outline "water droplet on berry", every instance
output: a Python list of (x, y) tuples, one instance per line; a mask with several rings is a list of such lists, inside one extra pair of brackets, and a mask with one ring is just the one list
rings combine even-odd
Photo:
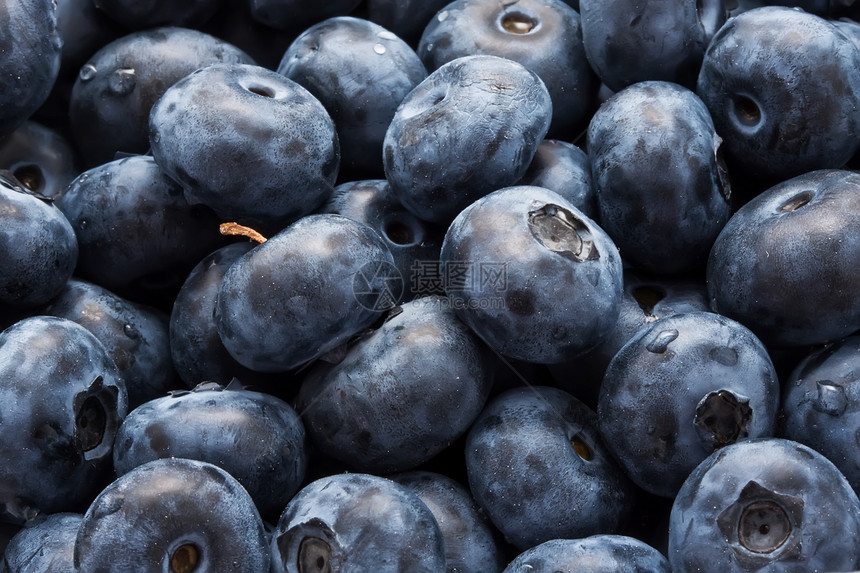
[(671, 342), (678, 338), (679, 334), (679, 331), (675, 329), (670, 329), (659, 332), (646, 346), (647, 350), (651, 352), (660, 354), (665, 352)]
[(447, 10), (440, 12), (437, 16), (437, 18), (439, 22), (443, 22), (447, 19), (449, 14)]
[(130, 94), (136, 86), (136, 73), (134, 69), (126, 68), (116, 69), (110, 76), (109, 81), (109, 88), (112, 93), (119, 96), (124, 96)]
[(396, 40), (397, 36), (393, 33), (387, 30), (383, 30), (378, 33), (377, 36), (382, 39), (389, 40)]
[(82, 66), (79, 72), (79, 79), (85, 82), (90, 80), (95, 77), (98, 71), (94, 65), (90, 64), (86, 64)]
[(139, 337), (139, 332), (134, 326), (130, 324), (126, 324), (123, 328), (124, 334), (128, 337), (134, 339)]
[(384, 45), (380, 43), (376, 43), (373, 48), (374, 52), (381, 55), (385, 53), (386, 49)]

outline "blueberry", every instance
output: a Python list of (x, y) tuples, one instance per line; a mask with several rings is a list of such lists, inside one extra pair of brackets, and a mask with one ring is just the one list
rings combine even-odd
[(214, 251), (202, 259), (191, 271), (175, 297), (169, 320), (169, 336), (170, 352), (175, 368), (185, 387), (192, 388), (205, 381), (213, 381), (226, 386), (234, 377), (248, 385), (260, 382), (261, 376), (236, 362), (225, 348), (218, 333), (214, 315), (218, 289), (225, 272), (237, 259), (249, 251), (255, 244), (249, 241), (229, 244)]
[(648, 327), (658, 319), (675, 314), (710, 310), (705, 281), (668, 275), (650, 275), (628, 269), (623, 273), (623, 290), (618, 319), (609, 337), (597, 346), (575, 359), (550, 366), (552, 376), (562, 388), (570, 392), (596, 410), (599, 392), (607, 367), (614, 356), (640, 329)]
[(248, 492), (262, 516), (276, 519), (303, 482), (307, 464), (304, 428), (299, 417), (290, 405), (274, 396), (246, 389), (235, 383), (225, 387), (212, 382), (200, 384), (189, 392), (177, 391), (144, 403), (130, 412), (117, 432), (113, 454), (114, 466), (118, 477), (154, 459), (173, 457), (205, 461), (221, 467), (238, 480)]
[(782, 400), (783, 419), (781, 423), (781, 435), (811, 447), (831, 460), (845, 476), (856, 492), (860, 490), (860, 457), (857, 446), (860, 433), (860, 336), (854, 335), (816, 350), (804, 357), (795, 367), (785, 382)]
[(81, 66), (70, 97), (69, 117), (73, 138), (86, 167), (93, 167), (114, 159), (117, 153), (144, 153), (149, 149), (148, 122), (151, 107), (171, 85), (202, 66), (218, 63), (254, 63), (249, 56), (230, 44), (200, 31), (178, 27), (157, 27), (150, 29), (129, 33), (101, 47)]
[(630, 0), (580, 0), (579, 10), (582, 17), (582, 35), (587, 59), (604, 84), (614, 91), (618, 91), (637, 82), (650, 80), (667, 81), (694, 88), (701, 63), (710, 41), (726, 20), (726, 2), (722, 0), (673, 0), (656, 3), (643, 3)]
[(0, 568), (1, 573), (67, 573), (74, 570), (73, 555), (75, 538), (82, 519), (82, 514), (68, 512), (45, 515), (32, 521), (12, 538), (6, 548)]
[(693, 312), (667, 316), (643, 328), (621, 348), (609, 364), (600, 391), (598, 413), (601, 435), (630, 478), (643, 489), (658, 495), (673, 497), (690, 472), (711, 452), (742, 439), (770, 436), (774, 434), (779, 401), (779, 381), (767, 351), (759, 340), (741, 324), (711, 312)]
[(633, 489), (602, 442), (598, 432), (596, 414), (572, 396), (556, 388), (535, 386), (514, 388), (494, 397), (469, 430), (466, 443), (466, 465), (471, 492), (479, 505), (509, 542), (521, 551), (552, 539), (584, 537), (595, 534), (616, 532), (632, 506)]
[(367, 13), (367, 18), (393, 32), (412, 46), (417, 46), (424, 29), (436, 13), (444, 8), (450, 0), (369, 0), (365, 2)]
[(831, 462), (814, 450), (792, 441), (772, 438), (739, 442), (717, 451), (700, 464), (684, 483), (675, 500), (670, 519), (669, 560), (674, 573), (706, 571), (737, 572), (754, 570), (779, 572), (842, 571), (856, 570), (860, 564), (860, 501), (844, 477)]
[(717, 238), (710, 253), (707, 268), (708, 289), (712, 310), (741, 322), (759, 336), (769, 346), (794, 347), (833, 341), (853, 333), (860, 327), (860, 273), (860, 234), (860, 173), (844, 170), (818, 170), (789, 179), (766, 190), (738, 210), (730, 219)]
[(615, 573), (619, 571), (630, 571), (654, 573), (671, 573), (669, 562), (658, 550), (635, 538), (621, 535), (599, 534), (579, 539), (560, 539), (550, 540), (528, 549), (519, 555), (505, 568), (503, 573)]
[(196, 29), (213, 16), (222, 0), (194, 0), (178, 3), (167, 0), (156, 0), (143, 3), (130, 0), (93, 0), (94, 6), (115, 21), (130, 30), (139, 30), (161, 26), (183, 26)]
[(562, 140), (545, 139), (538, 146), (532, 161), (518, 184), (544, 187), (560, 194), (591, 219), (598, 221), (596, 193), (591, 172), (591, 163), (589, 157), (580, 147)]
[(727, 21), (714, 37), (706, 52), (698, 79), (696, 91), (710, 111), (717, 131), (724, 140), (724, 152), (731, 171), (772, 184), (815, 169), (842, 167), (858, 149), (860, 142), (855, 136), (860, 126), (860, 54), (849, 38), (831, 23), (816, 15), (783, 6), (767, 6), (747, 11)]
[(149, 121), (152, 152), (156, 162), (168, 175), (182, 186), (190, 202), (206, 204), (226, 220), (236, 220), (275, 233), (300, 217), (314, 211), (330, 195), (337, 176), (340, 159), (337, 135), (330, 116), (319, 101), (299, 84), (265, 68), (246, 64), (216, 64), (199, 70), (170, 87), (153, 107)]
[(405, 97), (398, 108), (386, 133), (383, 146), (385, 175), (393, 191), (406, 208), (422, 219), (446, 225), (464, 208), (477, 199), (499, 188), (516, 183), (524, 174), (547, 130), (552, 116), (552, 102), (543, 81), (534, 73), (512, 60), (490, 55), (476, 55), (458, 58), (443, 65), (433, 72)]
[(721, 140), (715, 131), (707, 108), (693, 91), (673, 83), (660, 81), (643, 81), (619, 91), (602, 105), (592, 118), (588, 128), (588, 146), (601, 225), (616, 243), (626, 263), (649, 272), (665, 274), (689, 273), (703, 270), (712, 244), (730, 216), (730, 185), (719, 151)]
[(0, 210), (3, 214), (3, 226), (0, 235), (0, 303), (25, 308), (33, 308), (45, 303), (60, 292), (75, 270), (79, 254), (79, 246), (73, 226), (64, 214), (51, 199), (29, 190), (7, 171), (0, 171)]
[(272, 539), (273, 573), (337, 573), (351, 571), (372, 571), (380, 573), (442, 573), (445, 569), (444, 539), (432, 512), (414, 493), (393, 481), (369, 474), (348, 473), (324, 477), (307, 484), (290, 502), (283, 511)]
[(109, 468), (114, 436), (127, 411), (127, 392), (116, 366), (101, 343), (85, 328), (67, 319), (41, 316), (23, 319), (0, 333), (0, 457), (6, 461), (0, 468), (0, 521), (22, 524), (39, 514), (82, 510), (98, 490), (100, 481)]
[(326, 2), (317, 2), (313, 0), (246, 0), (250, 7), (252, 16), (256, 21), (269, 27), (281, 30), (302, 30), (329, 17), (341, 16), (349, 13), (360, 4), (360, 0), (330, 0)]
[(248, 493), (229, 473), (209, 463), (179, 458), (151, 460), (118, 478), (102, 490), (86, 511), (77, 534), (74, 549), (75, 570), (96, 573), (122, 573), (136, 571), (164, 571), (170, 573), (189, 573), (193, 571), (227, 571), (257, 573), (269, 571), (270, 562), (263, 523)]
[(4, 138), (32, 115), (47, 99), (59, 72), (62, 40), (57, 30), (56, 3), (52, 0), (20, 0), (13, 2), (5, 2), (0, 9), (0, 19), (3, 23), (4, 32), (0, 38), (0, 75), (3, 79), (3, 89), (0, 98), (0, 139)]
[(557, 193), (534, 186), (513, 186), (496, 191), (476, 201), (458, 215), (447, 231), (441, 253), (447, 293), (462, 320), (471, 327), (493, 348), (504, 356), (531, 362), (555, 363), (570, 359), (596, 345), (609, 335), (618, 316), (622, 289), (622, 268), (617, 249), (603, 230)]
[(499, 573), (505, 567), (505, 549), (501, 542), (497, 531), (482, 513), (466, 487), (456, 480), (436, 472), (416, 470), (395, 474), (388, 477), (416, 494), (432, 512), (439, 526), (445, 542), (446, 570), (450, 573)]
[(481, 54), (498, 56), (517, 61), (538, 75), (544, 82), (552, 100), (553, 115), (549, 131), (551, 137), (571, 139), (585, 126), (596, 104), (599, 82), (587, 60), (583, 44), (580, 14), (563, 0), (520, 0), (516, 2), (498, 2), (494, 0), (457, 0), (445, 6), (425, 27), (418, 46), (418, 53), (430, 72), (459, 57)]
[(72, 146), (59, 132), (34, 121), (26, 121), (7, 137), (0, 142), (0, 169), (8, 170), (23, 187), (40, 195), (50, 198), (58, 197), (78, 174), (76, 155)]
[(358, 471), (376, 473), (408, 470), (428, 461), (465, 433), (484, 406), (491, 388), (494, 363), (485, 345), (467, 326), (458, 320), (444, 297), (431, 296), (419, 298), (400, 307), (377, 329), (348, 348), (342, 361), (334, 365), (321, 363), (307, 373), (295, 402), (316, 451), (334, 458)]
[(98, 285), (72, 277), (54, 299), (40, 311), (44, 314), (69, 319), (85, 327), (99, 339), (117, 366), (126, 385), (129, 408), (134, 408), (144, 402), (162, 395), (178, 385), (178, 378), (171, 361), (167, 315), (158, 309), (127, 300)]
[(86, 171), (77, 177), (57, 200), (57, 204), (69, 220), (75, 232), (79, 247), (76, 276), (104, 287), (120, 296), (141, 302), (153, 301), (178, 289), (187, 274), (201, 258), (225, 242), (218, 230), (219, 219), (206, 207), (188, 205), (180, 187), (165, 175), (150, 156), (132, 156), (106, 163)]
[(226, 272), (218, 289), (215, 317), (217, 328), (225, 348), (238, 362), (251, 369), (263, 372), (284, 372), (295, 369), (337, 348), (368, 327), (397, 301), (392, 296), (392, 280), (388, 275), (395, 268), (392, 256), (382, 239), (369, 226), (339, 215), (317, 214), (303, 217), (238, 259)]
[(384, 137), (398, 106), (406, 95), (428, 75), (415, 51), (396, 35), (379, 25), (361, 18), (342, 16), (321, 21), (306, 30), (286, 49), (277, 72), (307, 88), (325, 106), (336, 126), (341, 152), (342, 179), (346, 181), (366, 177), (379, 177), (383, 175), (382, 148)]
[(385, 179), (372, 179), (346, 182), (336, 186), (330, 198), (319, 211), (343, 215), (369, 225), (381, 236), (393, 255), (396, 267), (403, 281), (402, 301), (407, 301), (418, 296), (444, 293), (443, 289), (430, 276), (438, 267), (439, 254), (445, 230), (444, 228), (419, 219), (402, 206)]

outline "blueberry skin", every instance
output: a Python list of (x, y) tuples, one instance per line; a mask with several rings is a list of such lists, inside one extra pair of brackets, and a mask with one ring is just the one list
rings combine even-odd
[(608, 365), (618, 351), (643, 328), (647, 327), (660, 318), (680, 313), (706, 311), (710, 310), (705, 281), (662, 275), (648, 275), (628, 269), (623, 270), (623, 290), (618, 319), (609, 337), (596, 347), (573, 360), (550, 366), (551, 375), (560, 386), (596, 410), (600, 388)]
[(320, 478), (308, 484), (291, 500), (282, 513), (271, 543), (273, 573), (304, 573), (312, 571), (400, 573), (406, 571), (420, 573), (442, 573), (446, 571), (444, 539), (432, 512), (414, 493), (393, 481), (369, 474), (347, 473)]
[(144, 403), (130, 412), (117, 432), (113, 453), (114, 468), (120, 477), (142, 464), (160, 458), (177, 457), (208, 462), (220, 467), (236, 478), (249, 493), (262, 516), (276, 520), (291, 498), (299, 489), (305, 476), (307, 465), (304, 428), (298, 415), (289, 404), (271, 395), (249, 390), (237, 385), (223, 386), (211, 382), (200, 384), (189, 392), (177, 391)]
[(245, 254), (227, 270), (218, 289), (215, 317), (218, 332), (226, 349), (238, 362), (253, 370), (263, 372), (285, 372), (296, 368), (336, 348), (371, 325), (389, 306), (389, 280), (378, 271), (394, 268), (393, 257), (381, 238), (369, 226), (339, 215), (317, 214), (304, 217)]
[(382, 148), (386, 132), (398, 106), (406, 95), (428, 75), (416, 52), (396, 35), (379, 25), (361, 18), (342, 16), (322, 21), (305, 30), (286, 50), (276, 71), (306, 88), (325, 106), (336, 126), (341, 153), (342, 181), (383, 175)]
[(432, 272), (438, 261), (445, 228), (419, 219), (403, 206), (384, 179), (372, 179), (346, 182), (336, 186), (331, 196), (318, 212), (339, 214), (369, 225), (381, 236), (391, 252), (403, 283), (401, 301), (406, 302), (416, 297), (444, 293), (424, 272), (424, 264), (429, 264)]
[(674, 502), (670, 518), (669, 559), (673, 573), (683, 573), (706, 570), (730, 573), (750, 570), (801, 573), (812, 571), (850, 571), (860, 567), (860, 502), (848, 483), (832, 463), (811, 448), (788, 440), (770, 438), (739, 442), (717, 451), (700, 464), (685, 482)]
[(0, 169), (8, 170), (25, 188), (46, 197), (53, 198), (58, 197), (79, 173), (76, 163), (75, 151), (69, 141), (58, 132), (39, 123), (27, 120), (6, 138), (0, 141)]
[(587, 60), (605, 85), (616, 92), (637, 82), (652, 80), (675, 82), (690, 88), (694, 87), (705, 52), (713, 36), (726, 21), (727, 13), (725, 0), (667, 0), (645, 3), (628, 0), (581, 0), (579, 9), (582, 19), (582, 34)]
[(77, 535), (74, 550), (75, 571), (94, 573), (132, 573), (154, 571), (193, 571), (215, 572), (228, 571), (255, 573), (269, 571), (270, 562), (264, 525), (248, 493), (229, 473), (209, 463), (179, 458), (151, 460), (118, 478), (102, 490), (86, 511)]
[(549, 131), (551, 138), (573, 139), (586, 125), (591, 114), (596, 106), (599, 81), (587, 60), (583, 43), (580, 14), (563, 0), (523, 0), (513, 3), (500, 3), (493, 0), (457, 0), (445, 6), (425, 27), (418, 46), (418, 53), (428, 70), (435, 70), (445, 63), (459, 57), (480, 54), (494, 55), (517, 61), (538, 75), (544, 82), (552, 100), (553, 115)]
[(198, 70), (170, 87), (152, 108), (149, 124), (152, 153), (159, 166), (183, 187), (189, 202), (206, 204), (224, 219), (239, 221), (273, 233), (320, 206), (331, 193), (338, 173), (340, 158), (337, 134), (330, 116), (321, 103), (302, 86), (269, 69), (247, 64), (217, 64)]
[(772, 436), (775, 430), (779, 399), (779, 379), (765, 347), (747, 328), (732, 320), (710, 312), (695, 312), (667, 316), (642, 329), (620, 349), (608, 366), (600, 391), (597, 413), (602, 437), (631, 480), (647, 492), (672, 498), (692, 470), (712, 452), (740, 439)]
[(192, 388), (201, 382), (212, 381), (226, 386), (234, 377), (247, 384), (258, 376), (237, 362), (229, 354), (220, 339), (214, 317), (218, 288), (227, 269), (240, 257), (249, 251), (256, 244), (249, 241), (229, 244), (214, 251), (202, 259), (191, 271), (176, 296), (169, 318), (169, 336), (170, 352), (175, 368), (185, 387)]
[(349, 348), (344, 359), (335, 365), (319, 364), (306, 375), (295, 401), (315, 450), (362, 472), (383, 473), (412, 469), (429, 460), (465, 433), (483, 408), (491, 389), (494, 363), (485, 345), (465, 324), (458, 320), (444, 297), (430, 296), (404, 304), (378, 328)]
[(478, 504), (510, 543), (521, 551), (552, 539), (584, 537), (595, 534), (616, 532), (632, 506), (633, 489), (601, 440), (597, 426), (597, 415), (571, 395), (552, 387), (530, 386), (510, 389), (493, 398), (468, 432), (466, 443), (466, 465), (470, 489)]
[(129, 33), (102, 47), (81, 66), (70, 96), (69, 115), (72, 136), (84, 164), (88, 168), (113, 160), (118, 152), (129, 153), (145, 153), (149, 148), (148, 120), (152, 106), (171, 85), (199, 68), (217, 63), (255, 63), (247, 54), (230, 44), (203, 32), (180, 27), (158, 27)]
[(34, 113), (47, 99), (59, 72), (62, 40), (57, 30), (56, 7), (53, 0), (17, 0), (3, 3), (0, 7), (0, 19), (3, 23), (4, 32), (0, 38), (0, 75), (3, 79), (3, 89), (0, 101), (0, 140), (11, 133)]
[(383, 146), (385, 175), (394, 192), (406, 208), (422, 219), (446, 225), (463, 209), (477, 199), (504, 186), (512, 185), (522, 177), (547, 131), (552, 115), (552, 102), (543, 80), (517, 62), (491, 55), (474, 55), (455, 59), (439, 67), (406, 96), (398, 108), (386, 133)]
[(446, 572), (451, 573), (500, 573), (505, 565), (505, 549), (502, 544), (497, 531), (482, 513), (467, 488), (459, 482), (445, 475), (430, 471), (415, 470), (390, 475), (389, 478), (410, 490), (418, 496), (432, 512), (441, 530), (444, 540), (446, 559)]
[(445, 7), (450, 0), (369, 0), (365, 2), (368, 19), (384, 27), (394, 33), (412, 46), (417, 46), (423, 31), (434, 15)]
[(101, 343), (85, 328), (67, 319), (43, 316), (35, 316), (21, 320), (0, 334), (0, 459), (7, 460), (0, 468), (0, 521), (22, 524), (39, 514), (82, 510), (98, 491), (99, 481), (110, 466), (111, 450), (116, 431), (127, 412), (127, 392), (116, 366)]
[(179, 287), (187, 274), (200, 259), (226, 242), (218, 231), (219, 219), (206, 207), (189, 205), (183, 196), (181, 188), (164, 174), (151, 156), (133, 156), (109, 162), (86, 171), (76, 178), (57, 200), (57, 204), (69, 220), (77, 237), (79, 253), (76, 275), (124, 297), (139, 301), (148, 296)]
[[(622, 290), (622, 265), (616, 247), (605, 232), (560, 195), (544, 188), (529, 186), (513, 186), (496, 191), (480, 199), (461, 212), (448, 229), (441, 251), (443, 270), (447, 278), (446, 291), (462, 320), (471, 327), (493, 348), (504, 356), (530, 362), (555, 363), (570, 359), (598, 344), (610, 334), (619, 313)], [(473, 277), (457, 281), (457, 272), (472, 272)], [(501, 274), (501, 278), (484, 276), (491, 271)]]
[(16, 534), (7, 545), (0, 568), (0, 573), (67, 573), (73, 570), (73, 551), (76, 534), (83, 517), (82, 514), (65, 512), (46, 515), (35, 520)]
[(38, 195), (24, 187), (8, 171), (0, 171), (0, 208), (3, 214), (3, 227), (0, 233), (0, 303), (23, 308), (32, 308), (45, 303), (59, 292), (75, 270), (79, 254), (79, 247), (73, 227), (65, 215), (51, 199)]
[(771, 347), (790, 347), (817, 344), (839, 339), (860, 329), (860, 276), (857, 272), (860, 263), (860, 173), (844, 170), (818, 170), (789, 179), (766, 190), (738, 210), (730, 219), (714, 243), (707, 265), (707, 281), (712, 310), (741, 322)]
[(311, 0), (247, 0), (254, 20), (268, 27), (280, 30), (287, 30), (300, 31), (327, 18), (349, 14), (360, 4), (360, 0), (330, 0), (326, 2), (318, 2)]
[(799, 362), (785, 381), (782, 399), (782, 418), (778, 435), (805, 444), (827, 457), (839, 468), (856, 492), (860, 491), (860, 457), (857, 446), (857, 436), (860, 429), (860, 336), (854, 335), (811, 352)]
[(617, 244), (626, 263), (652, 273), (677, 274), (703, 270), (712, 244), (731, 214), (730, 186), (719, 150), (721, 142), (706, 107), (693, 91), (674, 83), (658, 81), (643, 81), (617, 92), (600, 107), (589, 123), (587, 139), (601, 225)]
[(598, 221), (598, 215), (596, 199), (596, 189), (593, 183), (590, 160), (585, 151), (573, 144), (562, 140), (546, 139), (538, 145), (534, 156), (525, 173), (517, 184), (544, 187), (560, 194), (591, 219)]
[(528, 549), (519, 555), (504, 569), (503, 573), (615, 573), (619, 571), (633, 571), (645, 573), (671, 573), (669, 562), (658, 550), (635, 538), (621, 535), (601, 534), (579, 539), (557, 539), (548, 541)]
[(167, 0), (157, 0), (143, 3), (132, 0), (92, 0), (95, 7), (107, 15), (113, 20), (129, 30), (139, 30), (163, 26), (182, 26), (190, 28), (198, 28), (214, 15), (222, 0), (195, 0), (178, 3)]
[(717, 131), (724, 140), (724, 151), (730, 170), (742, 172), (746, 176), (773, 184), (815, 169), (842, 167), (858, 149), (860, 142), (855, 136), (860, 128), (860, 55), (852, 41), (831, 23), (816, 15), (784, 6), (768, 6), (747, 11), (728, 21), (714, 37), (706, 52), (698, 79), (696, 91), (709, 109)]
[(61, 292), (40, 310), (41, 314), (69, 319), (85, 327), (99, 339), (117, 366), (125, 383), (128, 395), (128, 406), (132, 409), (177, 387), (179, 382), (171, 360), (167, 315), (156, 308), (136, 303), (119, 296), (104, 288), (84, 280), (71, 278)]

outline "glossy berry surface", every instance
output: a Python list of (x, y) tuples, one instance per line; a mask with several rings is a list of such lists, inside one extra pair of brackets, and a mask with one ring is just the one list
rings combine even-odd
[(557, 193), (535, 186), (514, 186), (501, 189), (478, 200), (462, 211), (449, 227), (442, 246), (441, 259), (447, 280), (446, 291), (462, 320), (471, 327), (495, 350), (508, 357), (538, 363), (555, 363), (572, 358), (595, 345), (608, 335), (618, 315), (622, 288), (622, 264), (614, 243), (600, 227)]
[(600, 534), (578, 539), (561, 539), (551, 540), (535, 546), (518, 555), (505, 569), (503, 573), (613, 573), (619, 571), (641, 571), (651, 573), (670, 573), (671, 569), (668, 560), (656, 549), (635, 538), (609, 534)]
[(700, 464), (684, 483), (673, 505), (670, 524), (669, 557), (673, 572), (682, 573), (704, 570), (797, 572), (855, 570), (860, 562), (860, 502), (848, 483), (833, 464), (816, 451), (793, 441), (772, 438), (740, 442), (717, 451)]
[(183, 573), (194, 571), (229, 571), (255, 573), (268, 570), (270, 560), (263, 523), (248, 493), (229, 473), (209, 463), (178, 458), (153, 460), (116, 479), (96, 497), (85, 513), (77, 534), (74, 550), (75, 571), (99, 573), (149, 570)]
[(445, 570), (444, 538), (432, 513), (416, 494), (393, 481), (370, 474), (355, 473), (333, 475), (310, 482), (286, 506), (272, 538), (273, 572), (306, 573), (360, 571), (377, 571), (381, 573), (398, 573), (406, 570), (420, 573), (441, 572)]
[[(514, 184), (521, 178), (549, 127), (552, 115), (552, 102), (544, 82), (533, 72), (513, 60), (490, 55), (474, 55), (455, 59), (436, 69), (403, 99), (389, 126), (383, 144), (385, 175), (393, 191), (406, 208), (422, 219), (446, 225), (464, 208), (477, 199), (501, 187)], [(474, 177), (479, 170), (482, 177)]]

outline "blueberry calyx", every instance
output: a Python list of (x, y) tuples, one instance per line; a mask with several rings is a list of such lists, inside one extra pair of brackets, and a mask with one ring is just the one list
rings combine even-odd
[(117, 388), (113, 386), (104, 386), (102, 376), (98, 376), (87, 390), (78, 394), (74, 400), (75, 422), (75, 429), (74, 438), (76, 446), (86, 461), (97, 461), (111, 454), (114, 438), (121, 421), (117, 411)]
[(646, 316), (646, 321), (651, 322), (657, 319), (654, 313), (654, 308), (667, 294), (661, 289), (657, 287), (648, 285), (644, 285), (633, 288), (632, 295), (640, 308)]
[(747, 436), (752, 414), (748, 398), (736, 395), (728, 390), (720, 390), (708, 394), (699, 403), (696, 409), (695, 425), (703, 442), (707, 444), (714, 450), (721, 448)]
[(170, 573), (191, 573), (196, 570), (200, 561), (200, 550), (194, 543), (184, 543), (175, 549), (170, 556)]
[(580, 435), (575, 435), (570, 440), (574, 450), (579, 457), (585, 461), (590, 462), (594, 456), (593, 451), (586, 442)]
[(542, 245), (566, 258), (576, 262), (581, 262), (599, 259), (600, 255), (587, 226), (570, 211), (554, 204), (548, 204), (528, 213), (528, 224), (530, 232)]
[(741, 491), (737, 500), (723, 511), (717, 518), (718, 527), (731, 546), (739, 563), (746, 568), (759, 568), (771, 563), (775, 560), (791, 560), (799, 558), (801, 554), (800, 531), (803, 508), (803, 500), (793, 496), (781, 494), (767, 489), (754, 481), (750, 481)]
[(757, 102), (751, 97), (746, 95), (738, 94), (731, 101), (732, 116), (738, 128), (745, 131), (754, 130), (763, 123), (763, 111)]
[(306, 537), (300, 542), (297, 560), (297, 568), (300, 573), (332, 573), (333, 569), (331, 564), (332, 550), (331, 546), (325, 541), (317, 537)]
[(539, 22), (535, 19), (519, 11), (510, 11), (502, 14), (499, 20), (499, 27), (504, 31), (511, 34), (522, 35), (529, 34), (535, 32), (540, 26)]
[(808, 204), (813, 199), (813, 193), (810, 191), (804, 191), (795, 195), (781, 204), (778, 209), (781, 213), (789, 213), (797, 210)]

